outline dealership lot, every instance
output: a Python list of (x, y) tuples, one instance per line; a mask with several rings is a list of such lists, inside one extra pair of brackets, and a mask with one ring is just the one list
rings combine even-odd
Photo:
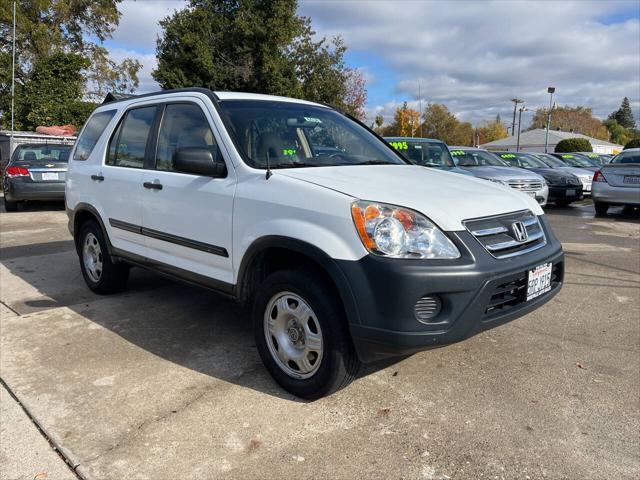
[(561, 293), (544, 307), (523, 318), (460, 343), (368, 369), (355, 383), (333, 396), (305, 403), (281, 390), (264, 369), (256, 351), (247, 314), (234, 303), (203, 290), (173, 282), (138, 269), (132, 271), (129, 291), (110, 297), (95, 296), (84, 285), (63, 210), (59, 205), (28, 206), (13, 214), (1, 213), (0, 298), (2, 305), (0, 372), (3, 381), (84, 478), (279, 478), (289, 474), (307, 478), (638, 478), (640, 471), (640, 228), (639, 216), (612, 209), (608, 218), (594, 218), (592, 204), (585, 202), (572, 207), (548, 210), (550, 221), (567, 254), (566, 283)]

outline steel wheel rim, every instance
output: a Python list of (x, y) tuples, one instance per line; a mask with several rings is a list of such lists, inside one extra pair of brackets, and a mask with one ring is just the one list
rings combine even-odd
[(305, 300), (297, 294), (290, 292), (280, 292), (272, 297), (268, 303), (264, 315), (264, 333), (270, 354), (280, 369), (292, 378), (299, 379), (309, 378), (315, 374), (319, 368), (323, 358), (323, 339), (321, 327), (314, 312)]
[(84, 240), (83, 249), (83, 261), (86, 273), (92, 281), (96, 283), (100, 281), (103, 269), (103, 258), (101, 248), (97, 238), (93, 233), (88, 233)]

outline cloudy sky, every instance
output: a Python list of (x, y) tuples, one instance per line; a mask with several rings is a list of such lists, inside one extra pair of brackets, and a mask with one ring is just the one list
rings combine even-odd
[[(369, 118), (380, 112), (390, 120), (396, 107), (406, 101), (417, 107), (420, 91), (424, 106), (428, 102), (444, 103), (461, 119), (477, 124), (493, 118), (499, 112), (505, 121), (510, 120), (513, 108), (509, 98), (522, 98), (531, 109), (548, 104), (547, 86), (555, 86), (558, 105), (584, 105), (592, 108), (596, 116), (603, 118), (619, 107), (622, 97), (629, 96), (637, 120), (640, 125), (640, 4), (639, 0), (621, 1), (463, 1), (301, 0), (298, 14), (310, 17), (317, 34), (323, 36), (342, 35), (349, 48), (347, 62), (352, 67), (362, 69), (367, 80)], [(160, 31), (158, 21), (184, 5), (184, 1), (126, 0), (121, 3), (122, 21), (107, 45), (115, 59), (133, 56), (143, 63), (140, 91), (150, 91), (158, 88), (150, 74), (155, 65), (155, 40)], [(527, 124), (533, 112), (524, 112), (523, 125)]]

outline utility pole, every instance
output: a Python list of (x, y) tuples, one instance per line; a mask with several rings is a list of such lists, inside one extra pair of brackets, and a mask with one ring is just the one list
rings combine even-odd
[(422, 128), (422, 117), (423, 113), (422, 108), (421, 85), (421, 81), (420, 79), (418, 86), (419, 106), (420, 113), (419, 114), (419, 120), (418, 118), (419, 124), (419, 134), (421, 138), (423, 137)]
[(521, 123), (522, 112), (527, 110), (528, 109), (523, 106), (519, 109), (518, 128), (517, 139), (517, 143), (516, 152), (519, 152), (520, 144)]
[(524, 100), (516, 98), (512, 98), (511, 100), (514, 104), (513, 118), (512, 127), (512, 135), (515, 135), (515, 127), (516, 117), (517, 105), (520, 104), (524, 103)]
[(12, 40), (13, 44), (12, 71), (11, 96), (11, 125), (10, 148), (10, 157), (13, 153), (14, 139), (14, 109), (15, 87), (15, 61), (16, 45), (15, 47), (16, 39), (16, 1), (14, 0), (13, 3), (13, 36)]
[(551, 118), (553, 95), (555, 91), (555, 87), (548, 87), (548, 90), (547, 90), (550, 95), (550, 101), (548, 113), (547, 117), (547, 121), (545, 137), (545, 153), (549, 152), (548, 151), (548, 141), (549, 133)]

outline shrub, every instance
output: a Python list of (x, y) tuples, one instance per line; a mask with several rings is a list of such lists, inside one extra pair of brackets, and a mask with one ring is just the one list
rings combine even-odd
[(624, 147), (624, 149), (636, 148), (640, 148), (640, 136), (629, 141)]
[(592, 147), (590, 143), (587, 139), (581, 138), (570, 138), (559, 141), (555, 148), (555, 152), (559, 153), (582, 152), (593, 152)]

